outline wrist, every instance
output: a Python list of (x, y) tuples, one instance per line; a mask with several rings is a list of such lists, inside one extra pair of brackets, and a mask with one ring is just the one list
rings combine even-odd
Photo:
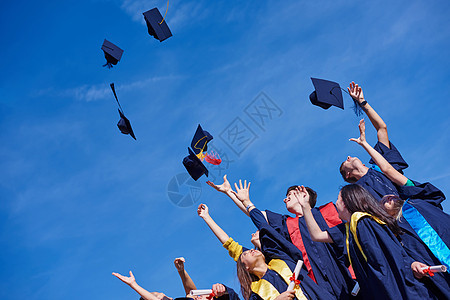
[(255, 205), (254, 204), (250, 202), (249, 204), (245, 205), (246, 211), (249, 212), (250, 210), (251, 209), (255, 207)]
[(132, 289), (137, 290), (135, 289), (139, 288), (139, 286), (136, 281), (135, 281), (131, 283), (130, 286)]

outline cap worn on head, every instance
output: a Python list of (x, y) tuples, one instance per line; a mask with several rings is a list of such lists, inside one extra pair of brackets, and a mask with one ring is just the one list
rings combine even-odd
[(148, 29), (148, 33), (152, 36), (157, 39), (161, 42), (168, 38), (172, 36), (172, 34), (166, 22), (157, 8), (154, 8), (150, 10), (143, 13)]
[(311, 79), (316, 90), (312, 92), (309, 97), (312, 104), (323, 108), (327, 109), (333, 105), (342, 109), (344, 109), (343, 98), (341, 88), (338, 83), (322, 79), (312, 78)]
[(207, 151), (207, 143), (213, 139), (213, 136), (208, 132), (202, 129), (201, 125), (199, 124), (192, 140), (191, 145), (192, 148), (195, 153), (195, 154), (199, 154), (203, 152), (203, 151)]
[(207, 169), (201, 161), (190, 148), (188, 148), (189, 154), (188, 156), (183, 159), (183, 164), (188, 172), (192, 178), (196, 181), (204, 174), (208, 177), (209, 173)]
[(107, 63), (102, 66), (107, 66), (111, 69), (112, 65), (116, 65), (121, 58), (124, 51), (117, 46), (110, 42), (105, 39), (101, 48), (104, 52), (105, 57), (107, 61)]

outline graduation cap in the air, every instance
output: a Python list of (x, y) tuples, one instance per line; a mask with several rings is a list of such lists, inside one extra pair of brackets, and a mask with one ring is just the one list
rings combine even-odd
[[(311, 78), (313, 84), (315, 89), (309, 96), (311, 103), (324, 109), (328, 109), (332, 106), (335, 106), (339, 108), (344, 109), (344, 104), (342, 92), (343, 91), (348, 94), (348, 92), (340, 87), (340, 85), (336, 82), (331, 81), (322, 79), (315, 78)], [(358, 102), (352, 98), (354, 104), (353, 108), (356, 115), (360, 116), (362, 114), (362, 110)]]
[(109, 69), (113, 66), (111, 65), (116, 65), (121, 58), (124, 51), (117, 46), (110, 42), (105, 39), (103, 44), (101, 48), (104, 52), (105, 57), (107, 61), (107, 63), (103, 67), (108, 66)]
[(207, 151), (207, 143), (213, 139), (213, 136), (208, 132), (202, 129), (201, 125), (199, 124), (193, 138), (191, 143), (191, 147), (195, 154), (200, 154)]
[(122, 134), (129, 134), (130, 136), (136, 140), (130, 121), (126, 118), (119, 102), (115, 91), (114, 83), (111, 83), (110, 86), (112, 90), (119, 107), (118, 112), (119, 110), (120, 119), (117, 124), (118, 127)]
[(143, 13), (148, 29), (148, 33), (152, 36), (157, 39), (161, 42), (168, 38), (172, 36), (172, 34), (166, 22), (162, 16), (157, 8), (153, 8), (153, 9), (147, 11)]
[(309, 96), (311, 103), (322, 108), (327, 109), (331, 107), (332, 105), (340, 108), (344, 110), (343, 98), (341, 88), (338, 83), (322, 79), (311, 78), (315, 89)]
[(204, 173), (207, 177), (209, 174), (208, 170), (202, 162), (190, 148), (188, 148), (189, 153), (190, 154), (183, 159), (183, 164), (188, 172), (192, 178), (196, 181), (197, 181)]

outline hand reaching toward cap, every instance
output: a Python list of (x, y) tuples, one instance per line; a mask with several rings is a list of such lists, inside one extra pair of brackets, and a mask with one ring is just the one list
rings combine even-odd
[(360, 145), (364, 145), (362, 144), (366, 143), (365, 134), (365, 122), (363, 118), (359, 123), (360, 137), (358, 138), (350, 138), (350, 141), (353, 141), (359, 144)]
[(361, 103), (364, 101), (364, 97), (363, 93), (362, 88), (353, 82), (351, 82), (348, 88), (349, 95), (355, 100)]
[(242, 202), (244, 206), (251, 204), (249, 196), (249, 192), (250, 184), (251, 184), (249, 181), (248, 186), (246, 180), (244, 181), (244, 185), (242, 185), (242, 180), (239, 180), (239, 186), (235, 183), (236, 192), (233, 190), (231, 190), (231, 194), (232, 192), (238, 199), (238, 200)]
[(184, 271), (184, 267), (185, 259), (183, 257), (179, 257), (174, 260), (174, 264), (178, 272), (182, 272)]
[(212, 187), (218, 191), (226, 194), (230, 192), (231, 192), (232, 189), (230, 184), (228, 180), (227, 179), (227, 175), (224, 175), (223, 180), (224, 178), (224, 180), (223, 184), (219, 185), (215, 185), (213, 182), (209, 181), (206, 182), (208, 185)]

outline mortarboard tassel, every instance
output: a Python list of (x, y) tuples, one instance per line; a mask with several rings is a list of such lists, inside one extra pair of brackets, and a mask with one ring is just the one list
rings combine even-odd
[(207, 153), (205, 157), (204, 157), (207, 162), (214, 165), (219, 165), (222, 161), (220, 157), (217, 152), (211, 151), (208, 153)]

